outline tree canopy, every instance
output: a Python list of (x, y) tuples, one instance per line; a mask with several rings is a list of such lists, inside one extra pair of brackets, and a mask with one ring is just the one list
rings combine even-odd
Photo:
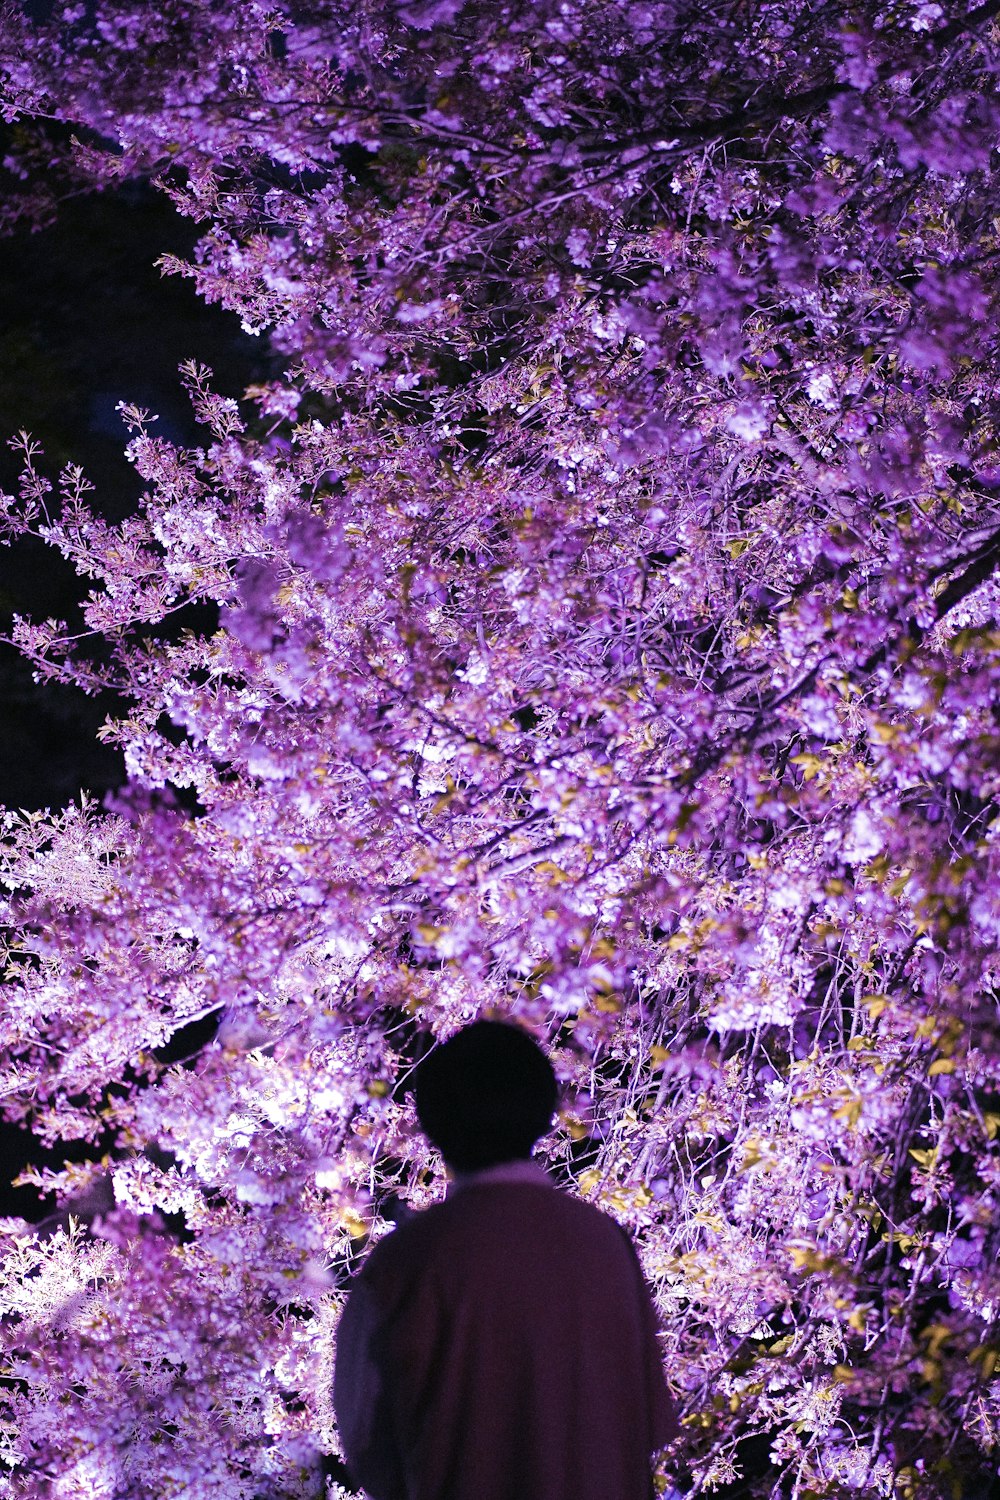
[(8, 132), (6, 222), (45, 224), (66, 196), (149, 178), (201, 232), (193, 258), (161, 261), (268, 343), (281, 373), (234, 394), (220, 391), (195, 350), (181, 371), (205, 440), (182, 448), (121, 393), (129, 456), (145, 489), (133, 515), (109, 521), (79, 468), (47, 469), (44, 432), (14, 438), (23, 464), (19, 494), (2, 498), (5, 538), (42, 537), (93, 583), (78, 622), (18, 618), (13, 639), (41, 677), (117, 694), (121, 707), (101, 734), (124, 753), (128, 784), (105, 802), (4, 817), (2, 1107), (48, 1142), (91, 1141), (94, 1163), (34, 1177), (71, 1207), (109, 1175), (115, 1204), (46, 1238), (4, 1221), (2, 1494), (60, 1497), (316, 1495), (318, 1454), (337, 1454), (329, 1388), (333, 1332), (352, 1265), (398, 1212), (441, 1195), (444, 1169), (419, 1135), (405, 1084), (420, 1052), (477, 1014), (515, 1017), (550, 1047), (564, 1104), (540, 1152), (558, 1178), (632, 1231), (662, 1318), (664, 1358), (686, 1425), (661, 1474), (756, 1497), (981, 1496), (997, 1466), (1000, 1340), (1000, 721), (998, 322), (999, 3), (623, 0), (324, 0), (59, 7), (43, 22), (7, 7), (0, 58)]

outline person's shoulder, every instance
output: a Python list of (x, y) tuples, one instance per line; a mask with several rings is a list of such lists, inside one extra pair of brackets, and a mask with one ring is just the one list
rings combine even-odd
[(530, 1235), (551, 1234), (584, 1241), (596, 1247), (603, 1243), (608, 1252), (632, 1250), (628, 1233), (611, 1216), (558, 1185), (551, 1179), (540, 1175), (536, 1181), (507, 1181), (481, 1182), (449, 1193), (442, 1201), (410, 1213), (396, 1227), (379, 1240), (367, 1256), (365, 1268), (369, 1275), (391, 1274), (395, 1267), (405, 1265), (411, 1269), (426, 1257), (433, 1257), (439, 1248), (501, 1224), (508, 1234), (512, 1224), (518, 1224)]
[(411, 1262), (420, 1252), (421, 1247), (434, 1241), (443, 1225), (443, 1218), (448, 1200), (417, 1210), (405, 1210), (392, 1229), (385, 1233), (369, 1251), (366, 1258), (364, 1269), (373, 1273), (382, 1269), (388, 1269), (400, 1260)]
[(611, 1216), (595, 1205), (580, 1198), (574, 1194), (556, 1187), (548, 1205), (553, 1213), (557, 1213), (574, 1229), (600, 1237), (605, 1237), (610, 1245), (623, 1241), (631, 1247), (631, 1240), (626, 1230)]

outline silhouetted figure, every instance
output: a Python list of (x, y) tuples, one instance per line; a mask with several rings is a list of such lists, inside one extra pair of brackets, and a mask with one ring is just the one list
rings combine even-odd
[(676, 1416), (665, 1382), (655, 1335), (655, 1317), (631, 1240), (610, 1217), (558, 1190), (530, 1155), (536, 1140), (549, 1129), (558, 1099), (552, 1064), (526, 1031), (505, 1023), (477, 1022), (456, 1034), (419, 1064), (415, 1089), (418, 1119), (455, 1176), (444, 1202), (414, 1216), (376, 1245), (355, 1281), (338, 1332), (334, 1398), (348, 1468), (373, 1500), (648, 1500), (652, 1493), (650, 1456), (677, 1434)]

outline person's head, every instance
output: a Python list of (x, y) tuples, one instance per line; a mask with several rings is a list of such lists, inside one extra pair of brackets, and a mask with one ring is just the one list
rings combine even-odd
[(452, 1169), (465, 1174), (505, 1162), (530, 1157), (534, 1144), (550, 1127), (558, 1096), (556, 1078), (549, 1059), (527, 1031), (511, 1023), (477, 1020), (428, 1054), (417, 1066), (414, 1091), (419, 1125)]

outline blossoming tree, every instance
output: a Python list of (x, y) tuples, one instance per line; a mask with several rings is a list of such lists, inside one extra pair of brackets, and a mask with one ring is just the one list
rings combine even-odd
[(123, 706), (104, 734), (124, 752), (129, 784), (112, 804), (5, 817), (2, 1102), (44, 1141), (89, 1140), (94, 1164), (33, 1177), (72, 1209), (110, 1179), (114, 1204), (45, 1238), (3, 1223), (4, 1495), (253, 1497), (321, 1494), (320, 1455), (338, 1453), (329, 1390), (334, 1329), (352, 1264), (399, 1210), (440, 1196), (444, 1171), (417, 1133), (405, 1081), (421, 1050), (478, 1013), (516, 1016), (552, 1048), (565, 1105), (542, 1150), (555, 1175), (632, 1230), (662, 1317), (664, 1358), (684, 1410), (684, 1436), (661, 1470), (701, 1494), (743, 1478), (747, 1496), (983, 1495), (998, 1454), (1000, 1130), (1000, 724), (997, 269), (998, 4), (687, 4), (680, 0), (244, 0), (110, 1), (32, 21), (8, 8), (2, 46), (11, 219), (45, 221), (63, 193), (147, 175), (202, 229), (193, 261), (163, 263), (271, 342), (285, 374), (232, 396), (195, 359), (181, 371), (206, 437), (181, 450), (122, 395), (129, 456), (145, 488), (134, 516), (111, 527), (78, 470), (48, 473), (42, 434), (20, 436), (21, 492), (3, 499), (6, 538), (40, 535), (94, 582), (79, 623), (17, 619), (13, 638), (42, 677), (116, 691)]

